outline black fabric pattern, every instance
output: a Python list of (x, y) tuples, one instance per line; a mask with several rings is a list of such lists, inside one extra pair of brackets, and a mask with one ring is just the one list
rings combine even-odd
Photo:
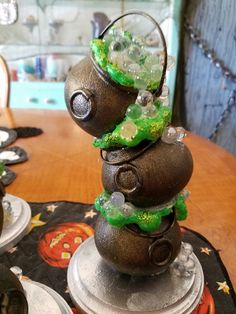
[[(34, 227), (28, 235), (23, 238), (17, 246), (0, 256), (0, 262), (8, 267), (19, 266), (22, 270), (24, 275), (35, 281), (37, 281), (47, 285), (59, 293), (68, 302), (70, 306), (73, 306), (68, 292), (66, 278), (67, 268), (62, 268), (54, 267), (46, 262), (40, 255), (38, 249), (39, 245), (45, 237), (45, 233), (54, 232), (67, 223), (81, 224), (83, 228), (87, 227), (90, 232), (95, 225), (98, 214), (92, 205), (64, 201), (56, 202), (40, 203), (30, 203), (31, 207)], [(216, 310), (217, 314), (236, 314), (236, 297), (229, 277), (216, 249), (201, 235), (193, 231), (183, 227), (183, 241), (191, 243), (204, 271), (205, 279), (207, 285), (215, 302)], [(56, 245), (62, 240), (66, 242), (68, 240), (59, 233), (55, 234), (54, 240), (50, 242), (52, 247), (56, 249)], [(226, 281), (229, 288), (229, 293), (219, 290), (218, 282), (223, 282)], [(209, 256), (205, 253), (201, 252), (202, 248), (208, 248), (210, 251)], [(51, 259), (52, 263), (55, 260)]]

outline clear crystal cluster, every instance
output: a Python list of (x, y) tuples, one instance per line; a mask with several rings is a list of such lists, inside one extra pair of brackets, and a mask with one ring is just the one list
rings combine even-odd
[(109, 200), (104, 204), (104, 209), (105, 207), (107, 211), (109, 211), (110, 216), (112, 215), (112, 211), (114, 211), (114, 215), (116, 216), (117, 214), (117, 210), (119, 210), (122, 214), (126, 216), (130, 216), (135, 210), (134, 206), (130, 203), (126, 203), (125, 200), (123, 193), (119, 192), (113, 192), (111, 195)]
[(4, 216), (4, 227), (5, 227), (11, 223), (13, 218), (13, 214), (11, 204), (9, 201), (5, 200), (3, 200), (2, 203), (3, 210)]
[(153, 54), (149, 51), (147, 49), (146, 41), (144, 37), (139, 36), (133, 37), (127, 32), (122, 32), (120, 29), (112, 28), (104, 38), (104, 40), (109, 48), (108, 57), (109, 61), (114, 64), (126, 74), (134, 80), (134, 87), (140, 90), (145, 90), (151, 81), (159, 82), (162, 74), (163, 66), (163, 61), (158, 54)]
[(152, 118), (157, 116), (158, 112), (157, 113), (157, 108), (154, 103), (154, 99), (152, 93), (148, 91), (144, 90), (140, 90), (135, 103), (136, 104), (132, 104), (127, 108), (126, 115), (127, 117), (131, 119), (123, 123), (120, 131), (120, 135), (124, 138), (128, 139), (132, 139), (136, 134), (138, 130), (137, 126), (136, 125), (132, 120), (136, 120), (142, 118), (148, 118), (148, 117)]
[(178, 256), (172, 264), (171, 267), (173, 272), (178, 276), (189, 277), (193, 275), (195, 270), (195, 263), (193, 257), (192, 258), (193, 249), (191, 245), (191, 244), (182, 242), (181, 248), (180, 252)]
[(185, 129), (182, 127), (176, 127), (168, 126), (164, 131), (161, 137), (161, 140), (165, 143), (169, 144), (173, 144), (177, 142), (180, 142), (185, 138), (186, 134)]

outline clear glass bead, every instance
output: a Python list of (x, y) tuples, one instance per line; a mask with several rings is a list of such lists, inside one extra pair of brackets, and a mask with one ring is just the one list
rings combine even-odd
[(129, 203), (125, 203), (121, 209), (121, 211), (123, 214), (124, 215), (128, 217), (128, 216), (132, 215), (132, 214), (135, 210), (134, 206), (133, 205)]
[(135, 77), (139, 74), (141, 68), (139, 67), (141, 66), (136, 63), (133, 63), (129, 65), (128, 68), (128, 72), (131, 76), (132, 77), (134, 78)]
[(193, 252), (193, 248), (191, 244), (184, 242), (183, 244), (182, 242), (181, 251), (182, 252), (187, 256), (191, 255)]
[(148, 82), (143, 78), (139, 75), (137, 75), (134, 79), (134, 88), (138, 89), (139, 90), (143, 90), (147, 88), (148, 84)]
[(105, 37), (104, 35), (103, 40), (107, 45), (109, 47), (114, 38), (111, 34), (105, 34)]
[(112, 35), (114, 37), (122, 36), (122, 32), (119, 28), (113, 27), (109, 29), (108, 34)]
[(187, 271), (192, 270), (195, 268), (195, 264), (194, 260), (190, 257), (187, 261), (188, 262), (184, 263), (185, 270)]
[(137, 103), (143, 106), (145, 106), (149, 104), (153, 104), (153, 96), (151, 92), (144, 90), (140, 90), (137, 97), (136, 102)]
[(162, 104), (162, 106), (168, 107), (169, 105), (169, 97), (167, 97), (163, 99), (160, 99)]
[(137, 126), (131, 121), (127, 121), (124, 123), (123, 124), (121, 128), (120, 135), (127, 140), (130, 140), (136, 135), (137, 131)]
[(113, 192), (111, 195), (110, 200), (111, 204), (115, 207), (117, 208), (121, 208), (124, 204), (125, 203), (125, 199), (124, 195), (120, 192)]
[(142, 114), (142, 109), (140, 105), (138, 104), (133, 104), (129, 106), (126, 113), (126, 116), (132, 119), (134, 119), (134, 120), (139, 118)]
[(117, 64), (120, 57), (120, 53), (116, 51), (110, 51), (108, 55), (108, 59), (111, 63), (116, 64)]
[(178, 256), (178, 261), (182, 263), (183, 263), (187, 262), (188, 258), (188, 255), (185, 254), (181, 251)]
[(184, 128), (182, 127), (176, 127), (177, 137), (177, 141), (181, 142), (186, 136), (186, 132)]
[(139, 46), (135, 45), (132, 44), (129, 48), (128, 51), (128, 55), (131, 59), (135, 61), (139, 61), (140, 58), (142, 54), (142, 50)]
[(161, 77), (162, 73), (162, 69), (160, 68), (159, 64), (156, 64), (152, 66), (150, 70), (150, 79), (157, 81), (159, 81)]
[(152, 68), (152, 67), (158, 65), (159, 68), (160, 66), (159, 67), (160, 62), (159, 57), (157, 55), (153, 55), (153, 54), (149, 56), (147, 56), (147, 58), (145, 60), (144, 65), (150, 72)]
[(176, 143), (178, 135), (176, 129), (173, 127), (167, 127), (164, 131), (161, 137), (161, 139), (164, 143), (171, 144)]
[(133, 43), (141, 47), (145, 47), (146, 45), (146, 41), (144, 37), (142, 36), (137, 36), (133, 38), (132, 41)]
[(119, 52), (124, 50), (125, 48), (123, 38), (117, 38), (117, 39), (111, 42), (109, 47), (109, 51), (119, 51)]
[(185, 200), (189, 197), (190, 193), (187, 188), (184, 188), (181, 193), (181, 194), (184, 198)]
[(143, 107), (143, 115), (147, 117), (155, 117), (157, 114), (157, 110), (156, 106), (152, 104), (148, 104), (147, 106)]

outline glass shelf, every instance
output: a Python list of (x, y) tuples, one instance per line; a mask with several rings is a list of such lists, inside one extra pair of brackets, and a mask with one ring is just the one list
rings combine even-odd
[(48, 46), (34, 45), (22, 45), (18, 44), (20, 45), (14, 45), (0, 46), (1, 54), (8, 62), (13, 61), (17, 61), (25, 58), (29, 58), (42, 55), (50, 55), (54, 54), (63, 55), (77, 55), (81, 56), (86, 55), (89, 51), (89, 46), (70, 46), (52, 45)]

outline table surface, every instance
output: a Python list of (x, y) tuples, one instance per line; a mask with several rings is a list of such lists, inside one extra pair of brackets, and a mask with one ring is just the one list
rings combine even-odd
[[(25, 126), (41, 127), (45, 133), (36, 137), (24, 139), (19, 139), (13, 144), (22, 147), (27, 151), (29, 158), (27, 162), (9, 167), (18, 174), (16, 180), (5, 190), (9, 193), (22, 198), (29, 202), (40, 202), (64, 200), (86, 203), (93, 203), (95, 198), (103, 189), (101, 181), (101, 164), (99, 150), (92, 147), (92, 137), (80, 129), (72, 120), (66, 111), (11, 109), (3, 109), (0, 116), (0, 126), (14, 127)], [(236, 251), (236, 158), (218, 146), (207, 140), (190, 133), (184, 141), (192, 152), (194, 163), (194, 171), (188, 187), (191, 193), (187, 202), (189, 214), (187, 220), (181, 224), (202, 234), (218, 249), (235, 288), (236, 286), (236, 265), (235, 261)]]

